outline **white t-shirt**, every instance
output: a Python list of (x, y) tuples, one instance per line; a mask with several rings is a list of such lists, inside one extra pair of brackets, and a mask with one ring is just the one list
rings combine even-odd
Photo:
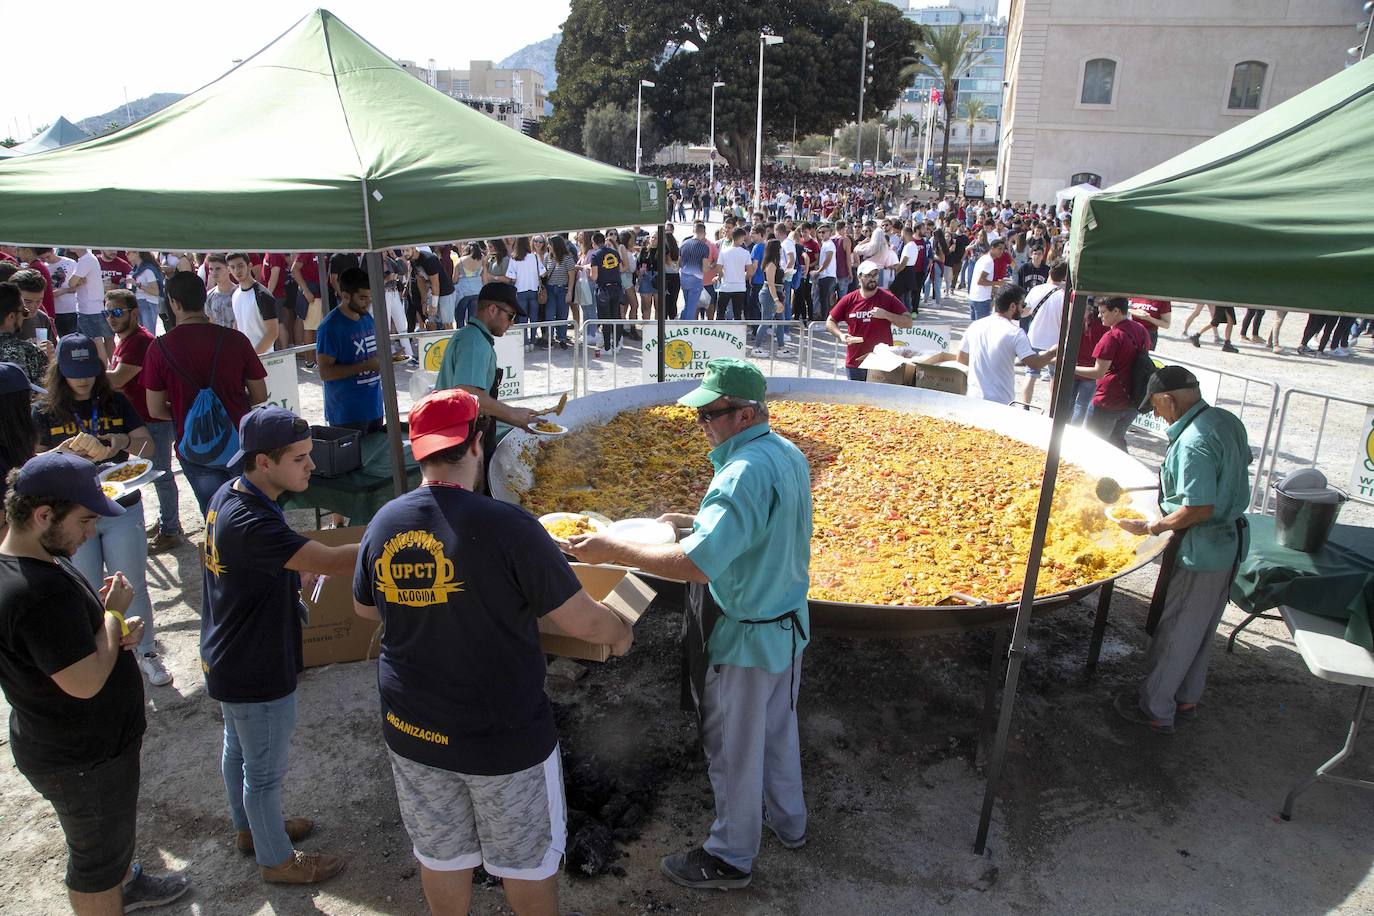
[(984, 273), (990, 278), (994, 276), (995, 272), (994, 260), (991, 253), (985, 253), (976, 262), (973, 270), (968, 297), (970, 301), (984, 301), (992, 299), (994, 287), (993, 282), (983, 283), (978, 282)]
[(1017, 361), (1035, 353), (1027, 336), (1017, 323), (1001, 315), (995, 313), (970, 324), (961, 342), (960, 352), (969, 354), (969, 395), (1002, 404), (1010, 404), (1015, 398), (1015, 366)]
[(512, 256), (509, 260), (506, 277), (513, 280), (517, 292), (534, 292), (538, 290), (540, 266), (538, 258), (531, 252), (523, 258), (518, 260)]
[[(68, 284), (68, 279), (74, 274), (76, 263), (73, 259), (58, 255), (53, 263), (45, 263), (53, 280), (54, 306), (56, 314), (72, 314), (77, 312), (77, 306), (74, 292)], [(60, 270), (61, 280), (56, 280)]]
[(1025, 309), (1035, 309), (1028, 333), (1028, 337), (1032, 346), (1038, 351), (1048, 350), (1058, 345), (1060, 336), (1063, 299), (1063, 290), (1052, 283), (1046, 282), (1036, 286), (1028, 293)]
[(781, 247), (783, 254), (783, 267), (789, 270), (796, 269), (797, 263), (796, 242), (789, 236), (781, 240)]
[(733, 246), (728, 248), (723, 248), (719, 257), (719, 263), (722, 273), (718, 291), (724, 293), (742, 292), (746, 291), (746, 275), (748, 266), (751, 260), (751, 252), (748, 246)]
[(949, 202), (945, 199), (941, 199), (938, 204), (937, 208), (939, 213), (943, 214), (948, 212), (949, 208)]
[(104, 305), (104, 294), (102, 276), (98, 258), (89, 250), (75, 262), (71, 277), (83, 277), (85, 282), (76, 290), (75, 299), (78, 313), (88, 315), (102, 313)]
[[(254, 286), (246, 290), (236, 286), (232, 295), (232, 305), (236, 328), (246, 336), (255, 350), (259, 342), (263, 337), (267, 329), (258, 308)], [(270, 354), (275, 348), (275, 340), (265, 352)]]
[[(819, 255), (820, 267), (817, 276), (822, 278), (826, 277), (837, 278), (835, 252), (835, 244), (832, 238), (822, 242)], [(827, 262), (827, 251), (829, 255)]]
[(920, 248), (917, 242), (914, 239), (905, 243), (902, 249), (899, 270), (916, 264), (919, 258)]

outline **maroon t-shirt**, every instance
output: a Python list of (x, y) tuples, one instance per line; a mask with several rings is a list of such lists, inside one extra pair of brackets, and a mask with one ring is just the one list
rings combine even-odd
[[(290, 268), (283, 253), (270, 252), (262, 255), (261, 274), (261, 281), (275, 299), (282, 299), (285, 295), (285, 284), (290, 275)], [(281, 270), (275, 285), (269, 285), (274, 267)]]
[[(134, 332), (116, 344), (110, 362), (111, 371), (125, 364), (140, 367), (144, 366), (148, 348), (153, 343), (154, 337), (145, 327), (137, 326)], [(144, 372), (139, 371), (120, 390), (131, 403), (139, 417), (146, 423), (160, 422), (151, 416), (147, 409), (146, 388), (144, 381)]]
[[(177, 443), (181, 441), (186, 413), (201, 389), (209, 382), (235, 426), (249, 409), (245, 381), (266, 378), (266, 372), (247, 337), (238, 331), (206, 323), (179, 324), (147, 348), (140, 376), (145, 390), (166, 392), (170, 401)], [(224, 340), (215, 364), (216, 343), (222, 335)], [(211, 365), (215, 365), (215, 375), (211, 383)], [(168, 354), (175, 368), (168, 364), (164, 351)]]
[(45, 283), (42, 305), (43, 310), (51, 319), (55, 314), (54, 295), (52, 287), (51, 274), (47, 265), (38, 258), (27, 264), (27, 268), (37, 271), (43, 276)]
[(124, 258), (117, 255), (112, 257), (102, 254), (97, 256), (101, 271), (102, 277), (106, 290), (123, 286), (132, 269), (132, 265)]
[(1098, 343), (1093, 352), (1094, 360), (1106, 359), (1111, 361), (1107, 372), (1096, 381), (1096, 387), (1092, 405), (1105, 410), (1121, 410), (1138, 405), (1132, 404), (1129, 393), (1133, 365), (1139, 350), (1149, 350), (1150, 342), (1148, 333), (1141, 324), (1128, 318), (1111, 327)]
[(878, 289), (871, 298), (865, 299), (860, 289), (844, 295), (832, 309), (829, 317), (838, 322), (847, 322), (849, 335), (863, 338), (861, 343), (847, 345), (845, 366), (858, 368), (863, 359), (880, 343), (893, 344), (891, 321), (871, 318), (874, 310), (879, 308), (895, 314), (907, 314), (907, 309), (897, 297), (886, 290)]

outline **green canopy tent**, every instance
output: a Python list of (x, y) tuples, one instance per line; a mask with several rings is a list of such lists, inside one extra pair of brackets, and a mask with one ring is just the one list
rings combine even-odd
[[(315, 10), (250, 59), (191, 95), (120, 131), (50, 152), (0, 161), (0, 239), (17, 243), (148, 250), (372, 252), (367, 261), (375, 302), (384, 302), (380, 250), (434, 242), (641, 223), (661, 226), (667, 213), (663, 183), (556, 149), (502, 125), (415, 78), (326, 10)], [(405, 485), (392, 363), (383, 360), (382, 376), (398, 489)], [(377, 321), (379, 352), (390, 353), (387, 321)]]
[[(1069, 256), (1074, 299), (1066, 301), (1060, 350), (1060, 365), (1075, 365), (1089, 296), (1126, 295), (1224, 305), (1263, 306), (1329, 314), (1368, 315), (1372, 311), (1367, 282), (1374, 273), (1374, 186), (1366, 180), (1374, 152), (1374, 59), (1365, 60), (1272, 109), (1145, 172), (1096, 194), (1078, 196), (1074, 205)], [(1022, 597), (1010, 641), (1008, 666), (975, 847), (984, 852), (1001, 775), (1030, 618), (1030, 599)], [(1071, 402), (1071, 373), (1056, 373), (1053, 424), (1022, 596), (1034, 596), (1060, 459), (1060, 448)]]
[(29, 155), (67, 146), (90, 138), (90, 135), (64, 117), (60, 117), (47, 128), (29, 140), (8, 149), (0, 148), (0, 159)]

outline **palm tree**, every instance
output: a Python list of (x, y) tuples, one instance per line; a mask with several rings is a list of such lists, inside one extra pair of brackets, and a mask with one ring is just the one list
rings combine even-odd
[[(915, 47), (917, 62), (902, 69), (898, 77), (905, 82), (920, 76), (932, 76), (940, 85), (946, 124), (952, 124), (957, 108), (958, 80), (970, 73), (971, 69), (986, 60), (986, 53), (981, 46), (981, 37), (975, 29), (951, 25), (925, 28), (922, 38)], [(944, 136), (938, 183), (939, 194), (943, 195), (946, 184), (945, 168), (948, 158), (950, 137), (947, 129)]]
[(968, 147), (965, 172), (971, 165), (975, 121), (982, 120), (986, 113), (986, 103), (979, 99), (967, 99), (963, 105), (963, 116), (966, 122), (968, 130)]
[(899, 124), (902, 131), (904, 149), (909, 147), (909, 143), (910, 133), (917, 123), (916, 118), (911, 113), (903, 113), (899, 119)]

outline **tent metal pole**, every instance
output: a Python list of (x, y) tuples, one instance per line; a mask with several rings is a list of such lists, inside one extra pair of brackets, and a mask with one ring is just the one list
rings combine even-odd
[(377, 356), (383, 395), (384, 416), (388, 440), (395, 496), (401, 496), (406, 490), (406, 474), (403, 443), (397, 396), (394, 363), (392, 358), (388, 308), (386, 300), (382, 254), (374, 251), (366, 253), (364, 259), (372, 297)]
[(656, 310), (658, 340), (657, 355), (657, 368), (659, 383), (666, 381), (666, 363), (665, 358), (666, 342), (666, 289), (665, 268), (667, 240), (667, 224), (666, 219), (659, 227), (658, 261), (656, 285), (658, 306)]
[(1020, 601), (1017, 609), (1008, 656), (1008, 663), (997, 730), (988, 764), (987, 779), (974, 850), (979, 856), (985, 852), (993, 811), (1005, 761), (1006, 749), (1031, 615), (1059, 467), (1063, 432), (1071, 412), (1073, 387), (1071, 375), (1077, 359), (1083, 328), (1087, 297), (1075, 296), (1064, 336), (1061, 341), (1058, 375), (1062, 380), (1058, 386), (1051, 435)]

